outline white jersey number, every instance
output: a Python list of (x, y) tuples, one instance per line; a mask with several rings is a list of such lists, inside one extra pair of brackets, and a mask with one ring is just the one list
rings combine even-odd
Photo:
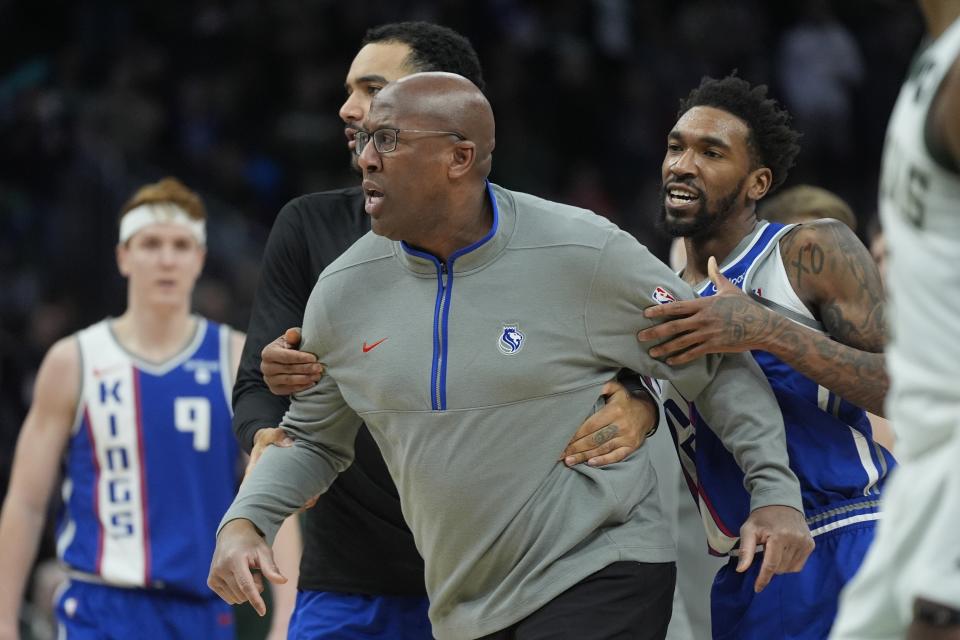
[(210, 401), (204, 397), (177, 397), (174, 404), (175, 424), (177, 431), (193, 434), (193, 448), (198, 451), (208, 451), (210, 446), (211, 414)]

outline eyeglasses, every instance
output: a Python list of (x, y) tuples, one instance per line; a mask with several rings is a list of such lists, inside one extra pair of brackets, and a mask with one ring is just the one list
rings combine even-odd
[(373, 139), (375, 149), (378, 153), (383, 154), (392, 152), (396, 149), (400, 132), (439, 135), (450, 135), (455, 136), (460, 140), (466, 140), (464, 136), (458, 133), (449, 131), (386, 128), (382, 128), (373, 132), (372, 134), (365, 131), (359, 130), (355, 133), (355, 151), (357, 155), (360, 155), (371, 138)]

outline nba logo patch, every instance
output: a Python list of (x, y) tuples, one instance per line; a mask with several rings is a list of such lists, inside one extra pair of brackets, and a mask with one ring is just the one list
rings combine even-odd
[(519, 329), (518, 324), (505, 324), (498, 340), (498, 347), (501, 352), (506, 355), (513, 355), (519, 352), (523, 347), (525, 340), (525, 336)]
[(202, 367), (198, 367), (195, 371), (195, 379), (197, 383), (202, 385), (209, 384), (211, 380), (211, 374), (209, 369)]
[(659, 304), (667, 304), (672, 302), (676, 302), (675, 296), (668, 290), (661, 286), (657, 286), (651, 296), (654, 301)]

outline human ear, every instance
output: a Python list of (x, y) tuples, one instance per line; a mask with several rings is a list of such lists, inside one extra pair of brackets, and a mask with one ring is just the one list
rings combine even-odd
[(476, 161), (476, 157), (477, 151), (475, 143), (471, 141), (459, 141), (454, 145), (450, 163), (448, 170), (448, 176), (453, 179), (459, 178), (468, 173), (473, 167)]
[(747, 195), (750, 200), (757, 201), (761, 199), (769, 190), (772, 184), (773, 177), (770, 169), (766, 167), (761, 167), (750, 174), (749, 178)]

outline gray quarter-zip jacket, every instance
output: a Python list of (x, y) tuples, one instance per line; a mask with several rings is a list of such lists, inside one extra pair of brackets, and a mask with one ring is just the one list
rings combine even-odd
[(591, 413), (603, 384), (623, 368), (673, 382), (696, 406), (743, 467), (754, 508), (777, 503), (801, 509), (799, 486), (788, 466), (781, 414), (766, 380), (748, 354), (712, 355), (676, 368), (651, 358), (634, 334), (652, 323), (641, 315), (645, 306), (693, 296), (691, 289), (633, 238), (602, 217), (587, 211), (488, 185), (495, 218), (489, 235), (443, 262), (401, 243), (368, 233), (322, 273), (308, 303), (303, 326), (304, 349), (319, 355), (329, 373), (314, 388), (295, 396), (282, 424), (297, 441), (292, 448), (269, 447), (222, 521), (247, 517), (272, 541), (284, 518), (330, 485), (351, 462), (356, 428), (365, 421), (382, 451), (424, 563), (433, 632), (440, 639), (477, 638), (521, 620), (582, 579), (616, 561), (663, 562), (675, 560), (675, 551), (659, 505), (656, 478), (644, 446), (620, 463), (603, 468), (566, 467), (557, 459), (579, 424)]

